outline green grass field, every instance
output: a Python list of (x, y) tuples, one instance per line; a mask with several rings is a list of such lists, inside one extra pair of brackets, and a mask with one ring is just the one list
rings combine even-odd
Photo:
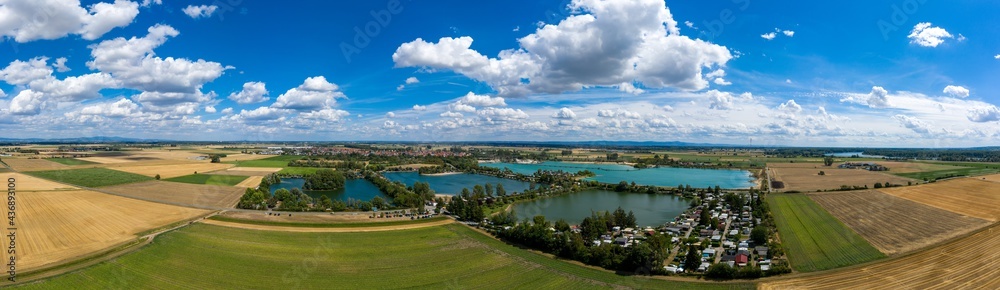
[(807, 196), (799, 194), (772, 194), (766, 199), (773, 212), (781, 240), (786, 250), (791, 266), (796, 270), (802, 272), (809, 272), (834, 268), (866, 262), (886, 257), (863, 238), (835, 218)]
[(513, 247), (459, 225), (453, 225), (398, 231), (354, 233), (298, 233), (259, 231), (195, 224), (160, 236), (150, 245), (133, 253), (78, 271), (21, 286), (27, 289), (123, 289), (146, 288), (183, 289), (249, 289), (270, 288), (293, 289), (369, 289), (428, 288), (479, 289), (604, 289), (610, 288), (711, 289), (752, 289), (754, 284), (688, 283), (621, 275), (584, 267), (553, 259)]
[(132, 183), (151, 180), (154, 178), (151, 177), (120, 171), (102, 168), (87, 168), (83, 169), (61, 170), (25, 172), (25, 174), (56, 181), (86, 187), (98, 187)]
[(277, 173), (281, 174), (302, 175), (306, 175), (313, 174), (318, 170), (322, 169), (324, 168), (306, 167), (285, 167)]
[(973, 176), (1000, 173), (1000, 165), (993, 163), (956, 162), (928, 162), (926, 163), (946, 165), (961, 166), (960, 168), (924, 172), (906, 173), (900, 173), (895, 175), (921, 180), (932, 181), (936, 179), (963, 176)]
[(247, 179), (248, 176), (218, 175), (202, 174), (185, 175), (168, 179), (163, 179), (166, 181), (195, 184), (214, 185), (234, 186)]
[(46, 160), (66, 165), (83, 165), (96, 164), (98, 163), (72, 158), (47, 158), (44, 160)]
[(238, 167), (288, 167), (289, 162), (303, 158), (302, 156), (288, 155), (281, 155), (277, 156), (261, 159), (257, 160), (235, 161), (226, 162), (224, 163), (234, 164)]

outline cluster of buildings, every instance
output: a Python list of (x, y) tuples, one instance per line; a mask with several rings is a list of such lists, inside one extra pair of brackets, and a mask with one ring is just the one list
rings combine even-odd
[(640, 237), (643, 235), (653, 235), (657, 232), (651, 227), (647, 227), (643, 229), (627, 228), (622, 229), (621, 227), (616, 226), (612, 228), (612, 232), (603, 235), (597, 240), (591, 241), (595, 246), (599, 246), (603, 244), (615, 244), (624, 247), (628, 247), (636, 243), (636, 238)]
[[(707, 193), (705, 198), (700, 205), (667, 225), (666, 231), (679, 237), (682, 236), (686, 239), (692, 236), (697, 237), (699, 241), (690, 250), (705, 249), (700, 251), (701, 263), (697, 269), (691, 269), (697, 272), (704, 272), (714, 263), (724, 263), (734, 268), (747, 267), (758, 267), (763, 271), (770, 269), (771, 262), (767, 245), (755, 245), (750, 238), (752, 229), (761, 222), (760, 217), (753, 217), (753, 209), (749, 201), (757, 198), (756, 194), (746, 193), (735, 193), (745, 195), (747, 203), (735, 205), (727, 204), (720, 194)], [(674, 265), (683, 264), (685, 256), (678, 253), (675, 257), (675, 264), (665, 267), (669, 271), (683, 272), (685, 270)], [(700, 225), (701, 211), (708, 211), (709, 217), (719, 222), (716, 224)], [(710, 208), (714, 200), (718, 200), (714, 208)], [(680, 241), (676, 237), (673, 242)]]
[(838, 166), (838, 168), (845, 169), (862, 169), (870, 171), (889, 171), (889, 168), (883, 166), (875, 163), (867, 162), (847, 162)]

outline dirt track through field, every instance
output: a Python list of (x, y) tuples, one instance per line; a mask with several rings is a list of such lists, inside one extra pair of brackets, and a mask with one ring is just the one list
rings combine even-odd
[(449, 224), (455, 221), (451, 219), (446, 219), (439, 221), (406, 225), (381, 226), (363, 227), (327, 228), (290, 227), (286, 226), (277, 226), (261, 225), (238, 223), (206, 219), (199, 222), (208, 224), (222, 226), (246, 229), (289, 232), (324, 232), (337, 233), (360, 232), (367, 232), (386, 231), (412, 229), (436, 226)]
[(994, 182), (973, 178), (962, 178), (932, 183), (924, 185), (884, 189), (880, 190), (888, 194), (957, 213), (996, 222), (1000, 219), (1000, 187)]
[(251, 176), (236, 185), (235, 186), (235, 187), (246, 188), (255, 188), (259, 186), (263, 178), (262, 176)]
[(858, 191), (810, 194), (810, 197), (838, 219), (867, 240), (880, 251), (888, 255), (907, 252), (925, 247), (975, 230), (990, 225), (988, 221), (970, 217), (871, 190), (872, 191)]
[(994, 225), (989, 228), (943, 245), (909, 255), (864, 266), (841, 270), (834, 270), (796, 278), (768, 281), (760, 284), (759, 289), (982, 289), (1000, 289), (1000, 250), (1000, 225)]

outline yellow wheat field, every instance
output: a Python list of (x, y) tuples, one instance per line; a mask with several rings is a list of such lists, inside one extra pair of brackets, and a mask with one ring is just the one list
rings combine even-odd
[(880, 189), (885, 193), (961, 214), (993, 221), (1000, 221), (1000, 187), (997, 183), (972, 177), (973, 178), (963, 178), (937, 182), (919, 186)]
[(70, 261), (101, 252), (136, 239), (138, 233), (209, 213), (207, 211), (155, 203), (83, 190), (60, 190), (58, 191), (29, 191), (18, 193), (17, 198), (18, 258), (20, 271), (27, 271)]

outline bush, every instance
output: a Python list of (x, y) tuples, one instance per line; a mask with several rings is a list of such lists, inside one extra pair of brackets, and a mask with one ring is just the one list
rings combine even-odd
[(737, 270), (724, 263), (718, 263), (710, 266), (707, 270), (705, 275), (707, 279), (720, 280), (727, 280), (735, 278), (737, 273)]

